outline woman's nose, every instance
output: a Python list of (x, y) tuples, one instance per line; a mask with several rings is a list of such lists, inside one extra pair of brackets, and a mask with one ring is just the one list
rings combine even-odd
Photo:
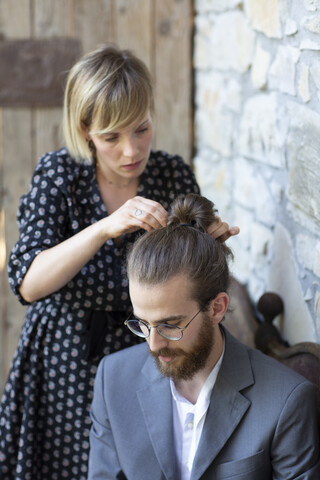
[(134, 158), (138, 150), (137, 140), (133, 138), (129, 137), (124, 140), (124, 144), (123, 151), (125, 157), (127, 157)]

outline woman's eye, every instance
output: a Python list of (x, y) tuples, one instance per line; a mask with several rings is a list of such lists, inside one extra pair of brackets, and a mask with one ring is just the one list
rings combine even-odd
[(148, 130), (148, 128), (146, 127), (144, 128), (142, 128), (138, 130), (137, 131), (138, 134), (142, 134)]
[(114, 137), (107, 137), (103, 140), (106, 142), (113, 142), (117, 140), (117, 136), (112, 136)]

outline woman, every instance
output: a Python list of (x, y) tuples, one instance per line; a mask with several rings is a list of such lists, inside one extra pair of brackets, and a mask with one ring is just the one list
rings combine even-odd
[[(128, 51), (105, 45), (82, 58), (71, 70), (66, 84), (63, 125), (66, 147), (44, 155), (37, 164), (28, 193), (21, 198), (18, 214), (20, 237), (11, 254), (9, 265), (9, 279), (11, 287), (22, 303), (29, 305), (1, 405), (0, 416), (0, 476), (3, 480), (86, 479), (89, 444), (88, 438), (90, 425), (89, 412), (96, 369), (100, 357), (138, 342), (122, 325), (130, 309), (127, 278), (123, 260), (127, 249), (141, 229), (149, 231), (166, 225), (168, 205), (180, 193), (199, 192), (199, 188), (189, 167), (176, 155), (151, 151), (153, 131), (153, 96), (150, 75), (144, 64)], [(224, 239), (237, 232), (220, 221), (211, 226), (211, 233)]]

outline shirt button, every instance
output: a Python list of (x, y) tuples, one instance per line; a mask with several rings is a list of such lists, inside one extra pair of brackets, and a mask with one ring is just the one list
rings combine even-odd
[(188, 422), (187, 427), (189, 428), (187, 429), (192, 429), (194, 424), (192, 423), (194, 422)]

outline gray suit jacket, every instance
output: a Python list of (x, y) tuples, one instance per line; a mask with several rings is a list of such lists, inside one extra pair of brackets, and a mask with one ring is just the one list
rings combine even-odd
[[(191, 480), (231, 479), (236, 480), (320, 480), (320, 455), (314, 391), (313, 385), (296, 373), (258, 351), (250, 349), (238, 342), (224, 329), (226, 342), (223, 362), (213, 391), (202, 434), (192, 469)], [(105, 357), (101, 362), (98, 369), (91, 413), (93, 422), (90, 436), (91, 448), (89, 464), (89, 480), (125, 479), (132, 480), (177, 480), (173, 435), (172, 402), (169, 380), (160, 374), (144, 343)]]

